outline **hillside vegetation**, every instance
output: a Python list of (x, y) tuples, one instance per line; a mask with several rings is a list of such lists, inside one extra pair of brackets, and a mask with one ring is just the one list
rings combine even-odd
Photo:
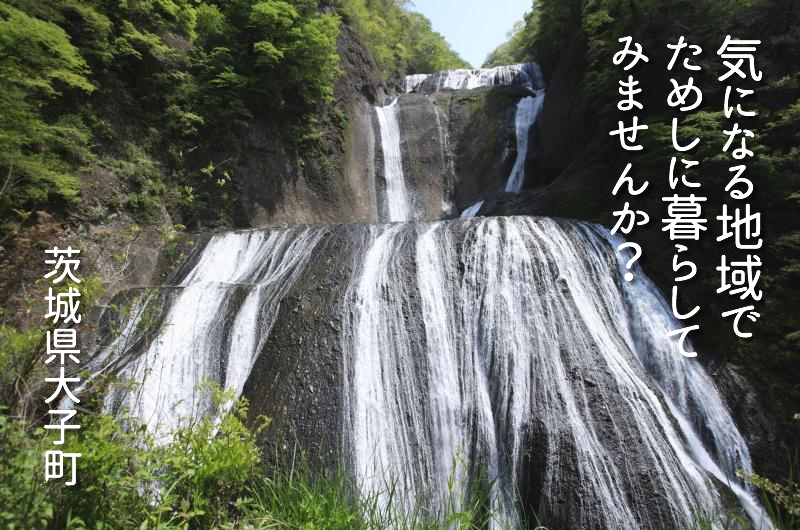
[(407, 10), (413, 3), (407, 0), (342, 0), (346, 16), (354, 21), (369, 45), (374, 56), (385, 75), (397, 78), (410, 74), (421, 73), (429, 73), (458, 68), (470, 68), (469, 64), (458, 56), (443, 37), (434, 31), (429, 20), (421, 14)]
[(218, 153), (233, 152), (254, 117), (282, 130), (285, 141), (296, 148), (306, 148), (318, 138), (315, 116), (320, 107), (333, 102), (333, 83), (341, 73), (336, 43), (342, 17), (363, 34), (387, 81), (409, 73), (465, 65), (424, 16), (409, 11), (404, 0), (343, 0), (342, 5), (312, 0), (237, 0), (229, 1), (159, 0), (114, 2), (66, 0), (47, 1), (17, 0), (0, 2), (0, 230), (8, 234), (31, 210), (67, 211), (81, 192), (81, 174), (90, 162), (124, 175), (134, 190), (119, 207), (132, 211), (144, 222), (155, 221), (157, 205), (165, 203), (187, 222), (206, 210), (224, 211), (231, 198), (232, 164)]

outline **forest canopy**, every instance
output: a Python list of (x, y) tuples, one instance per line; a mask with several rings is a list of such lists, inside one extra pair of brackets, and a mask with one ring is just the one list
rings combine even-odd
[[(0, 198), (0, 216), (7, 218), (11, 209), (43, 208), (52, 200), (70, 203), (80, 192), (76, 172), (97, 154), (96, 144), (113, 144), (123, 130), (137, 130), (141, 140), (166, 153), (179, 183), (196, 189), (203, 185), (184, 173), (182, 153), (228, 141), (256, 112), (289, 122), (333, 97), (333, 81), (340, 72), (335, 42), (339, 33), (339, 15), (320, 12), (316, 0), (241, 0), (221, 2), (166, 0), (110, 2), (62, 0), (50, 2), (14, 0), (0, 3), (0, 172), (3, 176)], [(163, 193), (162, 184), (146, 174), (137, 179), (138, 192), (130, 206), (144, 210)]]
[[(732, 128), (738, 116), (725, 117), (725, 83), (718, 81), (724, 67), (716, 51), (729, 34), (734, 38), (760, 40), (754, 57), (764, 78), (748, 87), (754, 91), (749, 108), (757, 114), (739, 122), (755, 135), (747, 144), (755, 153), (746, 171), (755, 186), (752, 208), (763, 213), (761, 229), (764, 236), (762, 284), (764, 288), (763, 317), (752, 340), (730, 339), (730, 323), (720, 317), (721, 308), (703, 308), (698, 321), (702, 333), (694, 340), (724, 360), (734, 359), (762, 376), (761, 382), (780, 408), (786, 406), (788, 420), (798, 400), (798, 388), (792, 378), (800, 365), (800, 321), (796, 308), (795, 286), (800, 280), (800, 82), (800, 4), (795, 0), (535, 0), (529, 13), (507, 41), (489, 56), (488, 64), (507, 61), (538, 61), (549, 84), (545, 109), (564, 113), (541, 127), (570, 132), (569, 144), (562, 148), (550, 150), (545, 137), (543, 151), (552, 155), (542, 167), (541, 180), (567, 182), (578, 173), (587, 176), (568, 194), (569, 205), (560, 204), (559, 215), (589, 218), (613, 227), (612, 210), (621, 208), (623, 200), (610, 194), (626, 163), (632, 162), (637, 182), (651, 182), (648, 192), (637, 198), (636, 205), (659, 219), (666, 212), (661, 198), (672, 194), (666, 177), (669, 161), (674, 155), (669, 124), (674, 116), (684, 121), (681, 128), (701, 140), (692, 155), (702, 163), (695, 175), (709, 199), (702, 212), (709, 220), (709, 234), (700, 240), (692, 256), (703, 279), (681, 289), (687, 306), (708, 306), (708, 301), (718, 299), (720, 253), (732, 256), (738, 250), (716, 240), (720, 226), (715, 220), (721, 211), (730, 163), (723, 151), (726, 136), (721, 132)], [(636, 116), (650, 128), (642, 133), (644, 154), (633, 156), (609, 140), (609, 133), (623, 116), (616, 109), (622, 72), (611, 59), (625, 35), (641, 45), (651, 61), (634, 72), (641, 84), (643, 109)], [(667, 71), (672, 52), (667, 46), (682, 37), (704, 50), (695, 60), (702, 69), (691, 74), (703, 93), (703, 104), (695, 114), (684, 116), (671, 111), (667, 103), (671, 79), (686, 74), (678, 69)], [(631, 235), (643, 242), (644, 265), (652, 277), (666, 293), (674, 278), (659, 223), (652, 223)]]
[[(469, 66), (408, 0), (0, 0), (0, 285), (0, 424), (0, 520), (6, 528), (240, 528), (265, 524), (290, 528), (386, 528), (358, 518), (374, 503), (353, 504), (346, 480), (298, 482), (294, 468), (265, 479), (256, 436), (267, 424), (248, 415), (247, 403), (209, 388), (214, 414), (173, 433), (175, 442), (151, 452), (145, 426), (97, 411), (69, 448), (87, 453), (80, 488), (59, 490), (43, 481), (41, 458), (45, 443), (41, 405), (28, 409), (31, 385), (48, 375), (41, 360), (48, 326), (40, 321), (44, 284), (36, 282), (45, 244), (93, 244), (85, 256), (101, 248), (112, 265), (84, 279), (82, 305), (92, 308), (112, 274), (122, 276), (150, 258), (146, 253), (134, 264), (130, 244), (143, 232), (150, 232), (138, 245), (163, 259), (162, 269), (185, 260), (197, 233), (277, 222), (278, 216), (235, 218), (238, 171), (244, 145), (281, 161), (272, 169), (259, 158), (248, 168), (264, 204), (284, 186), (319, 187), (321, 198), (338, 186), (344, 195), (353, 191), (340, 162), (347, 150), (348, 108), (341, 101), (342, 85), (369, 110), (406, 75)], [(529, 14), (513, 28), (508, 41), (487, 56), (485, 67), (537, 60), (549, 82), (541, 125), (541, 157), (551, 156), (554, 162), (538, 175), (544, 189), (560, 178), (568, 198), (554, 215), (609, 224), (613, 184), (625, 162), (623, 150), (608, 145), (609, 124), (614, 120), (619, 73), (610, 61), (619, 36), (630, 33), (643, 44), (655, 64), (666, 64), (666, 41), (680, 31), (704, 44), (704, 78), (697, 76), (714, 111), (697, 113), (685, 125), (703, 141), (702, 153), (709, 180), (728, 173), (718, 154), (725, 122), (710, 43), (719, 44), (727, 32), (763, 38), (764, 84), (759, 87), (756, 151), (752, 175), (758, 187), (754, 208), (764, 212), (764, 315), (758, 337), (749, 342), (733, 341), (717, 310), (704, 312), (703, 331), (712, 363), (736, 362), (776, 415), (800, 403), (796, 375), (800, 369), (800, 328), (795, 287), (800, 280), (800, 72), (800, 3), (796, 0), (534, 0)], [(641, 77), (648, 97), (641, 120), (654, 126), (643, 136), (649, 157), (636, 162), (637, 178), (654, 182), (639, 206), (659, 212), (670, 143), (665, 131), (665, 69)], [(713, 299), (720, 246), (709, 236), (696, 261), (706, 276), (685, 294), (687, 306)], [(644, 245), (648, 275), (662, 287), (673, 278), (662, 240), (652, 237)], [(443, 524), (425, 528), (468, 527), (487, 511), (481, 498)], [(775, 497), (796, 499), (789, 509), (800, 513), (796, 483), (781, 487), (757, 476), (749, 480)], [(96, 411), (111, 380), (101, 380), (82, 406)], [(167, 486), (162, 497), (142, 493), (146, 481)], [(763, 463), (767, 475), (784, 479), (774, 462)], [(97, 182), (106, 185), (105, 193), (83, 201)], [(547, 141), (559, 132), (568, 139), (555, 149)], [(353, 52), (357, 65), (343, 60), (338, 51)], [(709, 220), (720, 202), (718, 195), (709, 201)], [(754, 418), (749, 430), (761, 430), (761, 418)], [(177, 236), (187, 226), (192, 238)], [(525, 94), (518, 86), (504, 94)]]
[(431, 23), (424, 15), (408, 10), (411, 3), (407, 0), (342, 0), (345, 15), (353, 20), (365, 38), (379, 66), (386, 76), (395, 77), (418, 73), (430, 73), (450, 69), (471, 67), (468, 63), (458, 56), (443, 36), (432, 29)]
[[(289, 144), (298, 146), (317, 137), (313, 115), (321, 105), (333, 103), (335, 79), (341, 74), (337, 44), (342, 18), (363, 35), (387, 83), (407, 74), (467, 66), (424, 16), (411, 11), (405, 0), (344, 0), (334, 3), (311, 0), (125, 0), (118, 2), (63, 0), (7, 0), (0, 3), (0, 218), (7, 222), (35, 209), (69, 208), (80, 194), (79, 172), (100, 155), (106, 165), (136, 164), (127, 205), (142, 221), (154, 220), (157, 207), (167, 194), (190, 219), (202, 208), (227, 204), (228, 192), (224, 188), (230, 176), (214, 162), (212, 152), (227, 148), (234, 151), (249, 123), (255, 116), (284, 131)], [(165, 179), (148, 169), (155, 164), (167, 168), (170, 176)]]

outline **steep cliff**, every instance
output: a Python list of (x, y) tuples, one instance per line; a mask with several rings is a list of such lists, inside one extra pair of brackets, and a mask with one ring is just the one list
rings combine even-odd
[[(530, 93), (526, 89), (512, 85), (470, 90), (446, 90), (428, 94), (413, 93), (400, 96), (398, 118), (400, 122), (405, 179), (418, 201), (420, 219), (434, 219), (456, 215), (472, 204), (501, 190), (506, 182), (516, 155), (514, 115), (518, 100)], [(380, 164), (377, 171), (382, 174)]]
[(137, 384), (115, 387), (107, 403), (140, 419), (160, 441), (181, 424), (210, 410), (211, 404), (193, 390), (205, 379), (249, 398), (252, 422), (265, 413), (274, 421), (259, 437), (269, 455), (285, 453), (296, 443), (331, 466), (344, 464), (362, 494), (381, 493), (397, 480), (396, 501), (410, 511), (420, 501), (435, 514), (454, 492), (486, 480), (494, 522), (488, 528), (520, 528), (520, 510), (546, 518), (553, 527), (576, 530), (586, 528), (662, 529), (689, 525), (702, 510), (742, 509), (757, 521), (760, 507), (732, 474), (751, 467), (748, 450), (713, 382), (697, 363), (686, 363), (663, 332), (673, 323), (667, 304), (639, 269), (636, 284), (620, 280), (623, 260), (614, 253), (615, 240), (600, 226), (528, 216), (414, 223), (324, 225), (265, 230), (228, 231), (214, 236), (158, 290), (132, 292), (135, 307), (154, 306), (152, 316), (138, 309), (128, 314), (123, 329), (86, 368), (93, 373), (111, 366), (122, 380)]
[(286, 224), (377, 220), (375, 201), (375, 184), (373, 180), (374, 138), (371, 128), (372, 106), (384, 98), (380, 74), (368, 50), (352, 28), (342, 23), (337, 44), (343, 73), (334, 84), (335, 104), (321, 106), (314, 119), (321, 136), (314, 148), (307, 152), (295, 152), (272, 130), (256, 121), (250, 128), (238, 166), (240, 201), (242, 208), (234, 218), (236, 226), (262, 226)]

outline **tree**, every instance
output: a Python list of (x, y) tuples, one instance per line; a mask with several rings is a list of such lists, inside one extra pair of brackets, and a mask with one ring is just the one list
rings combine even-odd
[(53, 197), (69, 201), (75, 199), (79, 191), (79, 183), (69, 170), (69, 163), (86, 156), (89, 139), (88, 134), (78, 116), (63, 114), (53, 119), (45, 118), (48, 107), (58, 100), (66, 91), (78, 91), (88, 95), (95, 88), (87, 78), (89, 71), (86, 62), (69, 40), (65, 31), (55, 24), (32, 17), (5, 3), (0, 3), (0, 176), (0, 216), (4, 216), (10, 208), (37, 207)]

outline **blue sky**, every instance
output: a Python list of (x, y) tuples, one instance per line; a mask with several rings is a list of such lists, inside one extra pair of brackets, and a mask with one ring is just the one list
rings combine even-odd
[(520, 20), (531, 7), (531, 0), (412, 0), (413, 5), (412, 9), (425, 15), (430, 19), (434, 30), (444, 35), (460, 56), (477, 68), (481, 65), (488, 54), (506, 39), (506, 35), (516, 21)]

